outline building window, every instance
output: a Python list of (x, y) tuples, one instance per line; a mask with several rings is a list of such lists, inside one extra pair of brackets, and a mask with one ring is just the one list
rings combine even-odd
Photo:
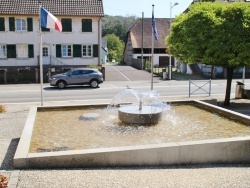
[(61, 19), (62, 27), (62, 32), (72, 32), (72, 20), (67, 18), (63, 18)]
[(27, 18), (27, 31), (31, 31), (29, 32), (33, 31), (33, 19), (31, 18)]
[(62, 57), (72, 57), (72, 45), (62, 45)]
[(7, 58), (16, 58), (16, 45), (14, 44), (8, 44), (7, 47)]
[(43, 47), (42, 51), (43, 55), (43, 57), (48, 57), (48, 47)]
[(0, 17), (0, 31), (5, 31), (5, 21), (4, 17)]
[(17, 44), (17, 58), (28, 58), (28, 44)]
[(92, 45), (82, 45), (82, 57), (92, 57)]
[(94, 44), (93, 47), (93, 57), (99, 57), (99, 48), (98, 44)]
[(16, 21), (16, 30), (19, 31), (27, 31), (27, 23), (26, 19), (21, 19), (17, 18)]
[(92, 19), (82, 19), (82, 32), (92, 32)]
[(7, 58), (7, 51), (6, 44), (0, 44), (0, 58)]
[(29, 58), (34, 58), (34, 45), (33, 44), (29, 44), (28, 47), (28, 54)]

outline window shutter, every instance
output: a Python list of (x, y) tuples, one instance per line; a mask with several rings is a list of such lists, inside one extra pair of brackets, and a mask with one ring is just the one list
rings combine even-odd
[(92, 32), (92, 20), (90, 19), (82, 19), (82, 32)]
[(33, 44), (29, 44), (28, 47), (28, 54), (29, 58), (34, 58), (34, 49)]
[(62, 27), (62, 32), (72, 32), (72, 20), (70, 19), (61, 19)]
[(15, 18), (13, 17), (9, 17), (9, 31), (15, 31)]
[(60, 44), (56, 44), (56, 57), (60, 58), (61, 56), (61, 45)]
[(5, 31), (5, 21), (3, 17), (1, 17), (0, 20), (0, 31)]
[(7, 45), (7, 58), (16, 58), (16, 45)]
[(46, 32), (50, 32), (50, 29), (48, 28), (41, 27), (41, 31)]
[(81, 45), (77, 44), (74, 44), (73, 47), (73, 57), (82, 57), (81, 50)]
[(33, 19), (31, 18), (27, 18), (27, 30), (29, 31), (33, 31)]
[(93, 57), (98, 57), (99, 55), (99, 54), (98, 50), (99, 52), (98, 48), (98, 44), (94, 44), (96, 45), (93, 45)]

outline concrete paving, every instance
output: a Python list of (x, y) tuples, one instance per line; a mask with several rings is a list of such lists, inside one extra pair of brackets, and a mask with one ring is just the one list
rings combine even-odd
[[(6, 175), (9, 179), (9, 187), (12, 188), (16, 187), (21, 188), (41, 188), (84, 187), (145, 187), (149, 188), (162, 187), (186, 187), (210, 187), (235, 187), (240, 188), (250, 187), (250, 164), (234, 165), (222, 165), (190, 166), (167, 166), (151, 168), (112, 168), (90, 169), (57, 169), (39, 170), (35, 169), (23, 170), (13, 169), (13, 157), (27, 117), (31, 105), (41, 105), (38, 103), (33, 103), (31, 104), (9, 104), (7, 113), (0, 114), (0, 127), (1, 131), (0, 138), (0, 173)], [(240, 99), (231, 99), (232, 104), (230, 109), (249, 115), (250, 109), (250, 100)], [(53, 102), (52, 105), (60, 105), (61, 103)], [(64, 104), (71, 104), (68, 102), (64, 102)], [(94, 100), (89, 102), (94, 104)], [(44, 105), (50, 105), (49, 103)]]

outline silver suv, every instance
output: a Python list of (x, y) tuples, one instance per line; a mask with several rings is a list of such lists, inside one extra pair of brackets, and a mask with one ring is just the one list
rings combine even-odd
[(51, 77), (50, 81), (50, 85), (52, 86), (56, 86), (61, 89), (66, 87), (68, 85), (89, 85), (93, 88), (99, 87), (97, 86), (102, 83), (103, 83), (103, 76), (101, 72), (97, 69), (89, 68), (76, 68), (74, 69), (68, 71), (68, 72), (61, 74), (57, 74)]

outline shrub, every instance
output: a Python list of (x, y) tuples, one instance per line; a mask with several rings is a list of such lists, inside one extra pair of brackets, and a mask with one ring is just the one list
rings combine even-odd
[(7, 107), (5, 105), (1, 104), (0, 105), (0, 113), (3, 113), (7, 111)]
[(98, 69), (100, 72), (102, 67), (97, 65), (96, 65), (88, 65), (87, 68), (88, 68)]
[(0, 188), (7, 188), (8, 184), (8, 180), (7, 177), (1, 174), (0, 175)]
[(151, 71), (151, 61), (147, 60), (146, 63), (145, 68), (147, 71)]

